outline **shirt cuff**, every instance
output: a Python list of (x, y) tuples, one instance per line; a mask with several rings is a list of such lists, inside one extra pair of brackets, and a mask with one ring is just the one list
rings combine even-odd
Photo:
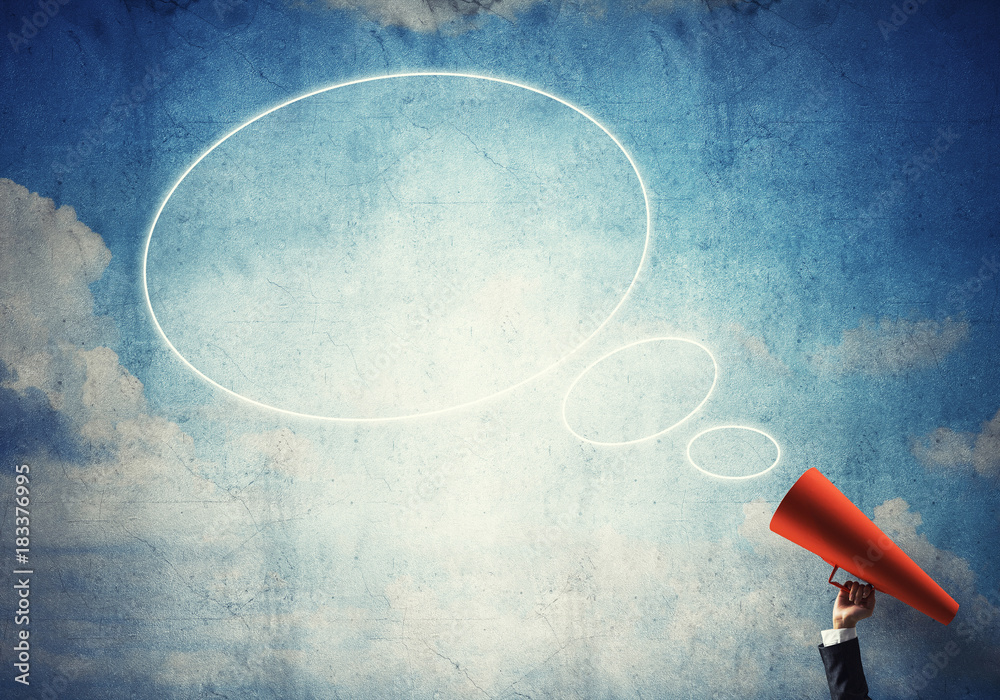
[(823, 646), (827, 647), (852, 640), (857, 638), (857, 631), (853, 626), (848, 628), (832, 629), (821, 631), (822, 640)]

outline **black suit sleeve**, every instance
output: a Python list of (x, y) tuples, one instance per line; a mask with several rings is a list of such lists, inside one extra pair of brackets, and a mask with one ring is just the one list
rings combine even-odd
[(868, 688), (861, 661), (859, 641), (855, 638), (851, 640), (827, 647), (820, 644), (819, 649), (825, 668), (832, 700), (871, 700), (868, 695)]

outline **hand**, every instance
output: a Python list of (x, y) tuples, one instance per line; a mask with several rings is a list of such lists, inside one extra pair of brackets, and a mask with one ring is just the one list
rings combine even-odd
[(858, 621), (868, 618), (873, 614), (875, 603), (875, 590), (871, 584), (863, 585), (855, 581), (847, 581), (834, 603), (833, 612), (833, 629), (855, 627)]

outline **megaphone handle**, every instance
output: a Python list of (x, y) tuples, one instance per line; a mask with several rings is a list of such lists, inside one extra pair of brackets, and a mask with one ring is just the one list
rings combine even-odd
[(837, 587), (841, 590), (849, 593), (849, 589), (845, 586), (837, 582), (833, 581), (833, 577), (839, 569), (839, 565), (833, 565), (833, 570), (829, 578), (829, 583), (832, 585)]

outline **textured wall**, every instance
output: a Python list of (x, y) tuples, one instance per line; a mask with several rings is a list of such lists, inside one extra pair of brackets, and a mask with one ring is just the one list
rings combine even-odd
[[(998, 71), (1000, 8), (984, 2), (721, 2), (613, 0), (482, 2), (355, 1), (5, 2), (0, 74), (0, 474), (4, 576), (0, 682), (18, 698), (651, 698), (825, 697), (826, 683), (816, 648), (834, 597), (824, 562), (767, 530), (775, 506), (801, 472), (817, 466), (963, 606), (947, 628), (885, 595), (859, 631), (873, 698), (995, 697), (998, 685), (1000, 473)], [(30, 686), (15, 682), (18, 634), (29, 631)], [(29, 517), (15, 511), (18, 465), (28, 467)], [(27, 589), (30, 624), (13, 614)], [(30, 537), (24, 563), (15, 560), (17, 537)]]

